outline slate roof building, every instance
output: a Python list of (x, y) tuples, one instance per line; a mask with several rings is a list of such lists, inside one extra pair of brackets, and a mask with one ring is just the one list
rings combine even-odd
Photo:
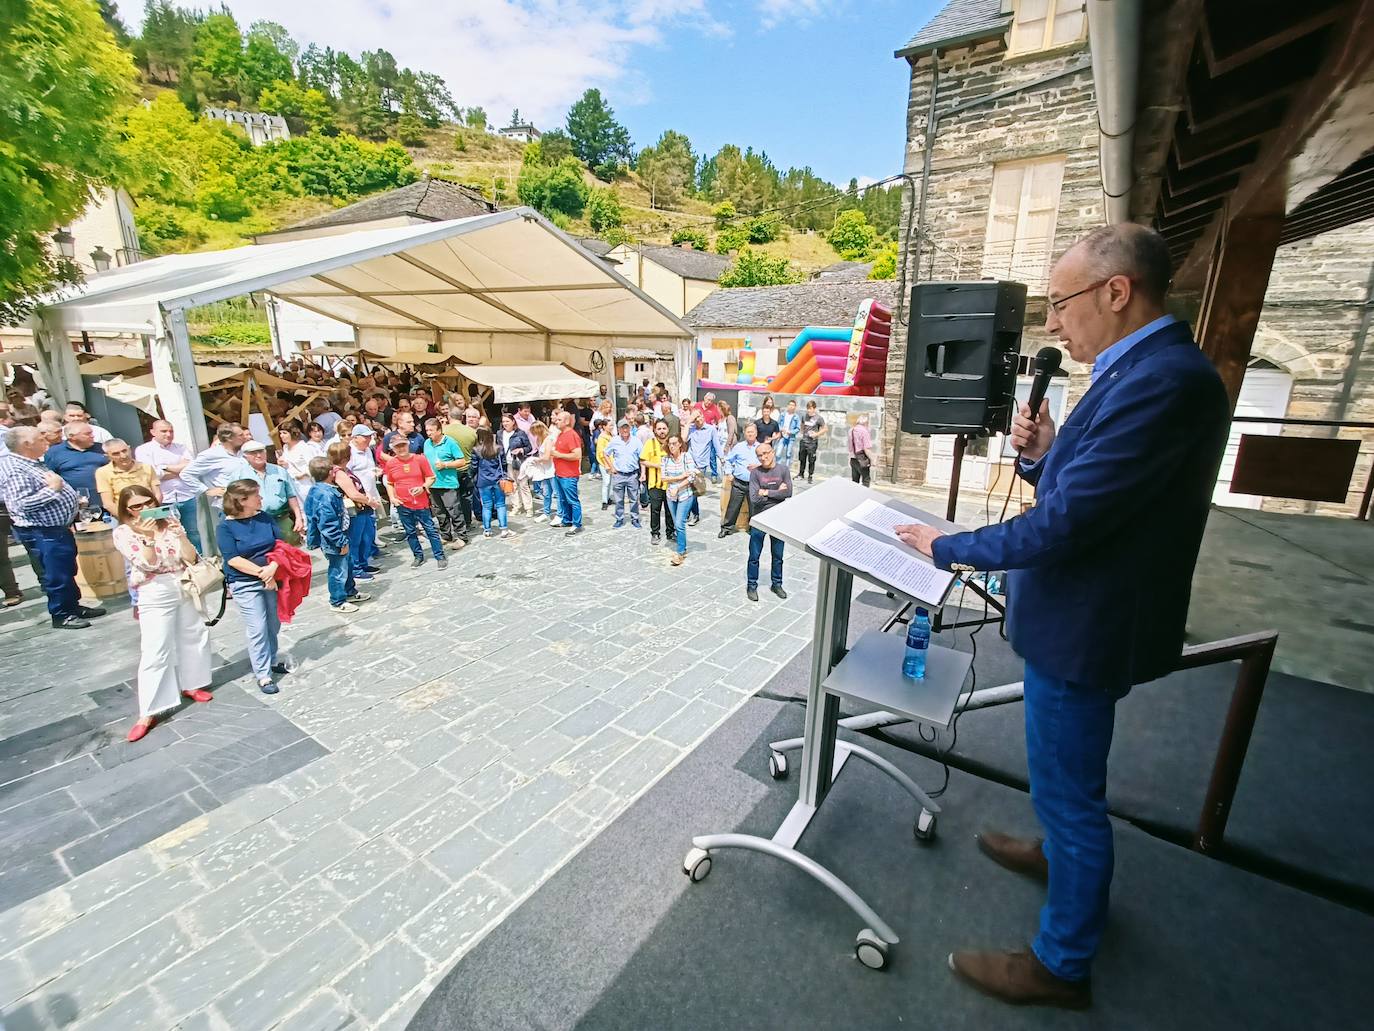
[(830, 283), (847, 282), (866, 282), (873, 267), (873, 262), (840, 261), (821, 269), (812, 276), (813, 281)]
[(618, 272), (676, 315), (682, 316), (718, 288), (718, 278), (731, 262), (729, 257), (682, 246), (646, 244), (623, 244), (611, 249), (605, 257), (618, 263)]

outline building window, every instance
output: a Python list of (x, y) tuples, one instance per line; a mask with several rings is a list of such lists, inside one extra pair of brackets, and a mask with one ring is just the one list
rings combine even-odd
[(1064, 156), (998, 164), (994, 168), (993, 184), (985, 243), (982, 274), (985, 278), (1008, 279), (1025, 283), (1032, 295), (1045, 294), (1064, 167)]
[(1083, 0), (1017, 0), (1010, 39), (1010, 53), (1019, 54), (1045, 50), (1073, 43), (1083, 38), (1086, 25)]

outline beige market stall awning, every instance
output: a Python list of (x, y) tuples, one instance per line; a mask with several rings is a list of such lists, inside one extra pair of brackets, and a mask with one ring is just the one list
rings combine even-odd
[[(152, 416), (158, 416), (158, 390), (152, 374), (128, 378), (117, 375), (111, 379), (98, 381), (95, 385), (104, 391), (107, 396), (130, 405)], [(228, 385), (227, 381), (241, 377), (247, 370), (241, 367), (230, 367), (195, 365), (197, 383), (202, 390), (215, 385)]]
[(599, 385), (596, 381), (577, 375), (558, 363), (529, 363), (517, 365), (475, 365), (464, 367), (460, 374), (473, 382), (492, 388), (494, 402), (503, 403), (596, 396)]
[(80, 372), (82, 376), (108, 376), (127, 373), (129, 370), (143, 367), (149, 364), (146, 360), (118, 355), (107, 355), (98, 357), (80, 365)]
[(10, 349), (0, 350), (0, 363), (15, 365), (35, 365), (38, 361), (37, 351), (31, 347), (20, 347)]

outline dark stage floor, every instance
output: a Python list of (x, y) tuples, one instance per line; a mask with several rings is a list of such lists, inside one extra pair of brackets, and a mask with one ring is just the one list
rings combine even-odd
[[(1034, 821), (1026, 794), (955, 770), (951, 778), (935, 844), (914, 843), (912, 801), (881, 774), (852, 761), (800, 845), (854, 885), (903, 938), (887, 971), (869, 971), (852, 957), (859, 921), (848, 908), (801, 872), (760, 854), (721, 852), (708, 879), (693, 886), (680, 870), (693, 833), (737, 831), (770, 835), (796, 796), (796, 781), (771, 782), (765, 770), (766, 740), (800, 733), (803, 709), (794, 703), (755, 698), (635, 804), (462, 960), (438, 986), (411, 1024), (414, 1029), (499, 1028), (948, 1028), (1272, 1029), (1364, 1026), (1374, 1005), (1374, 984), (1366, 974), (1374, 918), (1184, 849), (1119, 821), (1112, 919), (1095, 974), (1096, 1007), (1087, 1014), (1002, 1007), (955, 981), (944, 966), (947, 952), (965, 946), (1017, 946), (1033, 934), (1042, 888), (994, 866), (977, 853), (973, 834), (987, 824), (1028, 831)], [(881, 742), (875, 748), (928, 787), (939, 782), (939, 764)]]

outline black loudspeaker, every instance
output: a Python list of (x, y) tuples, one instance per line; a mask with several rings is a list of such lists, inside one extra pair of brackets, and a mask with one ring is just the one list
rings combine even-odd
[(912, 287), (901, 416), (902, 431), (917, 434), (978, 434), (1008, 431), (1013, 407), (1027, 288), (1024, 284), (1005, 281), (923, 282)]

